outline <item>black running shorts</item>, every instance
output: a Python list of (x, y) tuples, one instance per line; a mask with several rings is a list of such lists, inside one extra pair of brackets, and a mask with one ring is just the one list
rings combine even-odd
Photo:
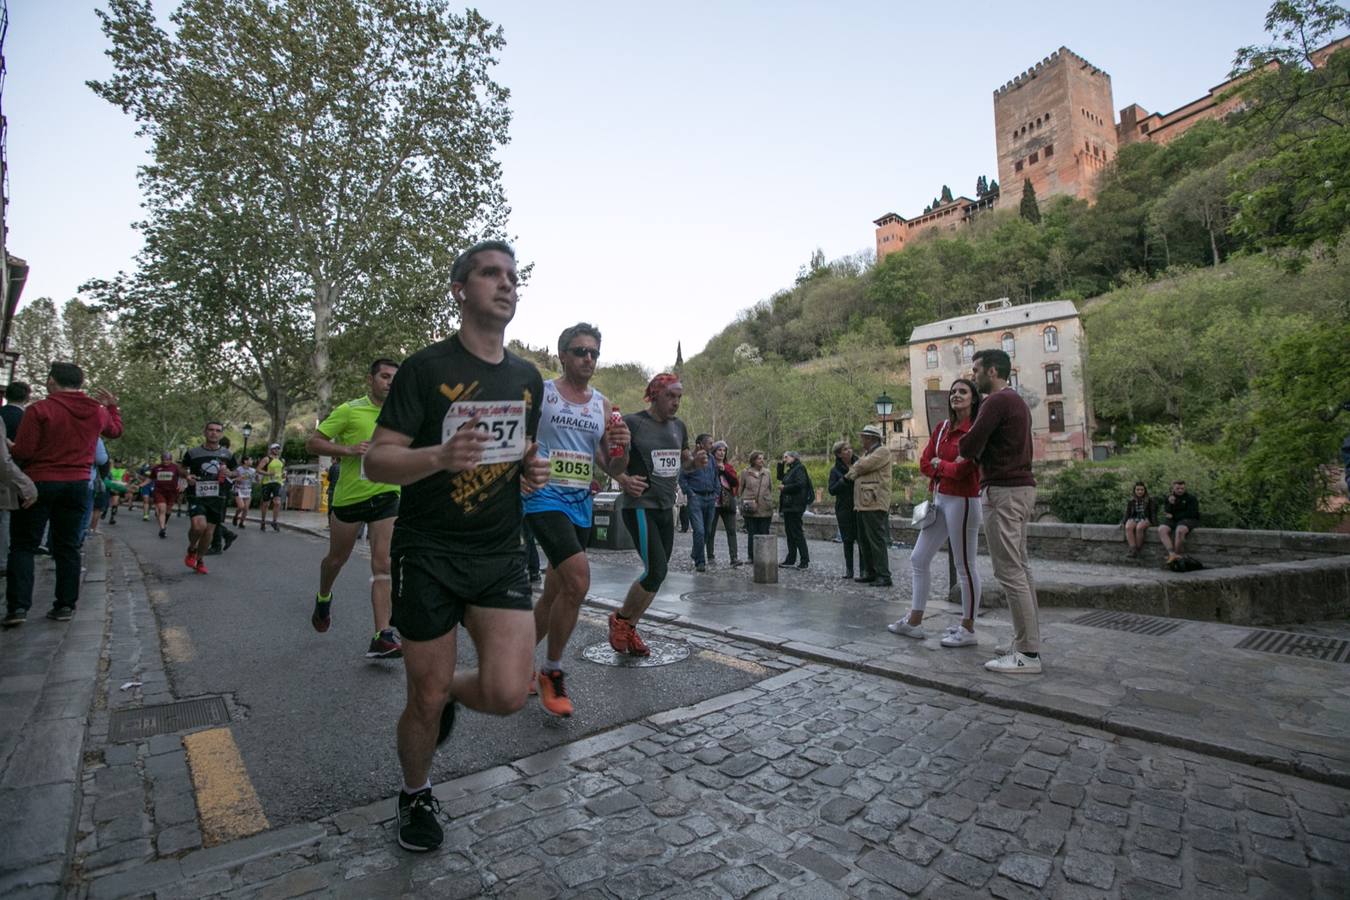
[(565, 513), (557, 510), (547, 510), (536, 513), (531, 513), (526, 516), (529, 526), (539, 546), (543, 551), (551, 567), (556, 568), (569, 558), (584, 551), (589, 542), (591, 528), (576, 525)]
[(395, 490), (381, 493), (362, 501), (339, 507), (331, 507), (332, 514), (341, 522), (350, 524), (363, 523), (373, 523), (386, 519), (395, 518), (398, 514), (400, 493)]
[(644, 563), (644, 571), (638, 582), (644, 590), (654, 594), (664, 581), (668, 572), (668, 562), (673, 549), (674, 533), (673, 513), (671, 509), (648, 509), (625, 507), (622, 511), (622, 518)]
[(281, 483), (265, 483), (260, 486), (260, 502), (265, 503), (278, 498), (281, 486)]
[(462, 622), (467, 606), (532, 611), (532, 594), (526, 572), (525, 553), (522, 549), (506, 554), (471, 556), (418, 549), (392, 552), (391, 557), (392, 623), (404, 638), (416, 641), (429, 641), (446, 634)]
[(190, 517), (204, 517), (209, 525), (219, 525), (223, 523), (224, 509), (224, 501), (220, 498), (206, 498), (188, 497), (188, 512)]

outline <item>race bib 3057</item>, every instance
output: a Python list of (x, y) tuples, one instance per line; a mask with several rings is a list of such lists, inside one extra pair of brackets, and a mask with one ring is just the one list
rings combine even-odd
[(477, 414), (480, 419), (476, 427), (490, 436), (490, 442), (484, 446), (481, 463), (488, 464), (520, 461), (526, 448), (525, 419), (526, 406), (523, 399), (506, 401), (460, 401), (452, 403), (443, 420), (442, 441), (447, 442)]

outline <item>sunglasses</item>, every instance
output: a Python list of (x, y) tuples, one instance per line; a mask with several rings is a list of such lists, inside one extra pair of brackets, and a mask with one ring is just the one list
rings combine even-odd
[(566, 352), (574, 357), (579, 359), (584, 357), (588, 357), (593, 360), (598, 360), (599, 356), (599, 350), (590, 348), (574, 348), (567, 348)]

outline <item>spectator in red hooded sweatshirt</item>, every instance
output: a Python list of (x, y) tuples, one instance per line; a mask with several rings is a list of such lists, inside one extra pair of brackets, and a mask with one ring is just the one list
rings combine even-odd
[(97, 437), (117, 438), (123, 431), (115, 397), (101, 390), (95, 399), (82, 391), (83, 371), (73, 363), (53, 362), (47, 380), (48, 397), (29, 406), (14, 437), (13, 456), (37, 487), (37, 501), (29, 507), (13, 511), (6, 588), (7, 612), (2, 624), (9, 628), (23, 623), (31, 606), (34, 586), (34, 554), (50, 522), (49, 545), (55, 566), (55, 603), (47, 618), (65, 622), (72, 618), (78, 599), (81, 564), (79, 540), (89, 486), (89, 476)]

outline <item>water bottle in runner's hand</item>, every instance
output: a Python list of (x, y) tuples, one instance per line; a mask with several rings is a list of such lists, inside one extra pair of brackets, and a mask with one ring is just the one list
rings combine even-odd
[[(616, 427), (622, 423), (622, 417), (619, 406), (615, 404), (612, 409), (610, 420), (610, 428)], [(624, 448), (617, 444), (611, 444), (609, 453), (612, 458), (622, 457), (624, 453)]]

